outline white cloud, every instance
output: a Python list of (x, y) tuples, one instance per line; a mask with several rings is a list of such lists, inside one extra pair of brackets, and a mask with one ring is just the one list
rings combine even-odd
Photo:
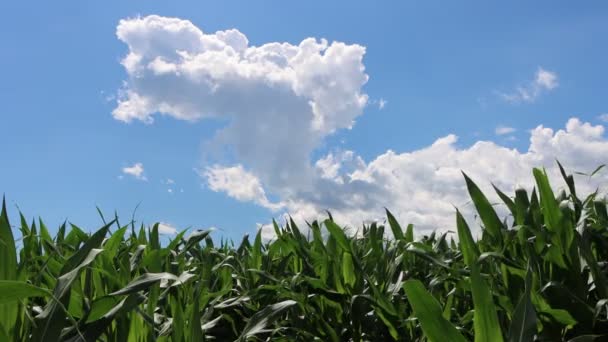
[[(266, 186), (267, 190), (274, 193), (295, 183), (302, 188), (314, 186), (315, 171), (309, 161), (311, 153), (316, 149), (326, 136), (339, 129), (350, 128), (368, 103), (368, 97), (361, 89), (368, 79), (362, 60), (366, 48), (359, 45), (308, 38), (296, 45), (274, 42), (258, 46), (249, 45), (247, 37), (236, 29), (206, 34), (187, 20), (154, 16), (121, 20), (117, 28), (117, 37), (128, 46), (129, 50), (122, 63), (128, 75), (113, 113), (114, 118), (126, 122), (137, 120), (151, 124), (155, 115), (166, 115), (177, 119), (191, 121), (214, 117), (225, 118), (228, 124), (207, 142), (205, 150), (211, 157), (213, 151), (228, 151)], [(206, 160), (207, 166), (214, 161)]]
[(214, 191), (221, 191), (225, 192), (230, 196), (240, 201), (250, 201), (272, 210), (277, 210), (282, 207), (282, 203), (271, 203), (268, 199), (260, 181), (256, 176), (248, 172), (240, 165), (232, 167), (224, 167), (217, 165), (206, 169), (202, 176), (206, 178), (209, 188)]
[[(490, 181), (508, 193), (519, 185), (530, 187), (532, 183), (531, 167), (546, 165), (555, 183), (559, 184), (554, 161), (557, 156), (570, 169), (591, 170), (605, 161), (597, 159), (608, 154), (608, 142), (603, 136), (603, 127), (571, 119), (562, 131), (539, 126), (532, 130), (528, 150), (522, 152), (482, 140), (468, 147), (458, 147), (456, 135), (449, 135), (422, 149), (406, 152), (389, 151), (367, 162), (353, 151), (334, 151), (314, 161), (311, 157), (327, 136), (337, 130), (350, 128), (369, 100), (361, 90), (367, 80), (362, 59), (366, 49), (361, 46), (308, 38), (297, 45), (286, 43), (270, 43), (259, 46), (250, 46), (246, 37), (236, 29), (205, 34), (189, 21), (152, 16), (121, 21), (117, 29), (117, 36), (129, 46), (129, 52), (123, 61), (128, 77), (113, 115), (118, 120), (152, 122), (155, 115), (166, 115), (177, 119), (193, 121), (211, 117), (221, 117), (228, 123), (205, 145), (209, 149), (232, 154), (218, 161), (206, 155), (198, 173), (212, 191), (222, 192), (240, 201), (252, 202), (281, 214), (289, 213), (299, 222), (325, 216), (324, 210), (329, 209), (337, 219), (354, 227), (384, 217), (383, 206), (390, 208), (402, 222), (416, 224), (419, 232), (450, 229), (454, 226), (454, 205), (470, 213), (471, 207), (460, 170), (467, 172), (494, 201)], [(529, 101), (557, 86), (557, 75), (539, 68), (534, 80), (518, 94), (520, 101)], [(263, 226), (265, 237), (273, 232)], [(222, 160), (236, 160), (230, 165), (225, 165)], [(592, 185), (584, 185), (582, 190), (592, 189)]]
[(378, 107), (380, 110), (384, 109), (384, 108), (388, 102), (388, 101), (384, 100), (386, 99), (381, 98), (378, 102)]
[[(608, 140), (603, 137), (604, 127), (591, 125), (574, 118), (569, 120), (564, 130), (556, 130), (540, 126), (532, 130), (528, 150), (523, 152), (501, 146), (489, 141), (480, 141), (467, 148), (459, 148), (456, 144), (458, 138), (452, 134), (439, 139), (430, 146), (415, 151), (400, 153), (388, 151), (369, 162), (347, 171), (336, 171), (335, 157), (331, 154), (321, 159), (330, 172), (324, 173), (332, 179), (341, 178), (345, 182), (319, 180), (314, 193), (298, 193), (281, 197), (286, 204), (286, 211), (301, 220), (322, 217), (325, 209), (330, 209), (339, 222), (346, 222), (358, 228), (363, 221), (383, 217), (382, 206), (388, 207), (405, 223), (410, 222), (416, 224), (419, 231), (454, 229), (454, 205), (470, 214), (471, 208), (461, 170), (470, 175), (493, 201), (500, 203), (491, 186), (491, 181), (505, 192), (512, 193), (518, 185), (531, 189), (534, 181), (530, 171), (534, 167), (546, 167), (555, 186), (560, 187), (564, 186), (555, 163), (557, 157), (569, 171), (589, 171), (606, 162), (598, 156), (608, 156)], [(577, 178), (581, 193), (590, 192), (608, 180), (608, 176), (600, 174), (589, 181), (584, 177)], [(504, 206), (499, 206), (502, 215), (507, 215)]]
[(159, 234), (164, 235), (174, 235), (177, 233), (177, 229), (175, 227), (168, 223), (164, 222), (160, 222), (158, 228)]
[(516, 129), (512, 127), (504, 126), (501, 125), (496, 127), (495, 132), (496, 135), (504, 135), (513, 133), (517, 130)]
[(135, 120), (151, 122), (155, 113), (160, 113), (184, 120), (195, 120), (208, 117), (225, 116), (237, 121), (259, 114), (245, 110), (254, 108), (268, 116), (287, 117), (291, 115), (286, 109), (297, 110), (296, 116), (312, 116), (312, 120), (308, 120), (310, 130), (325, 133), (341, 128), (350, 127), (367, 102), (368, 97), (360, 92), (360, 88), (368, 80), (361, 61), (366, 49), (361, 46), (308, 38), (297, 45), (286, 43), (270, 43), (259, 46), (249, 46), (247, 37), (235, 29), (206, 34), (189, 21), (152, 15), (147, 17), (121, 20), (116, 32), (119, 39), (128, 45), (129, 52), (122, 62), (130, 78), (121, 91), (117, 107), (113, 112), (114, 118), (127, 122)]
[(147, 181), (147, 178), (144, 173), (144, 168), (142, 163), (138, 162), (134, 164), (134, 165), (122, 168), (122, 172), (125, 174), (129, 175), (139, 180), (146, 181)]
[(604, 114), (600, 114), (598, 117), (599, 120), (604, 122), (608, 122), (608, 113), (602, 113)]
[(557, 73), (545, 70), (540, 66), (535, 74), (535, 78), (524, 85), (518, 86), (514, 91), (506, 93), (501, 92), (497, 93), (507, 102), (516, 103), (526, 102), (530, 103), (535, 102), (540, 95), (546, 92), (553, 90), (559, 86)]
[(555, 89), (558, 85), (558, 78), (556, 73), (552, 72), (539, 68), (537, 72), (535, 81), (534, 82), (537, 86), (543, 89), (550, 90)]

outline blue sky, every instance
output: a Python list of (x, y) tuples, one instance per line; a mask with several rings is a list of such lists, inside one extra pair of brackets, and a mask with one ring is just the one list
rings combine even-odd
[[(256, 226), (288, 212), (304, 220), (326, 209), (335, 210), (352, 224), (376, 217), (384, 205), (400, 213), (400, 218), (430, 227), (443, 228), (448, 225), (413, 202), (432, 201), (431, 193), (439, 197), (435, 215), (443, 217), (447, 213), (445, 204), (466, 205), (466, 200), (457, 196), (463, 185), (454, 179), (454, 169), (465, 169), (482, 182), (496, 181), (508, 188), (530, 182), (523, 175), (530, 166), (548, 165), (557, 156), (571, 168), (584, 171), (605, 162), (607, 147), (601, 115), (608, 112), (607, 95), (608, 4), (601, 1), (578, 3), (547, 1), (407, 2), (336, 1), (328, 2), (238, 1), (155, 3), (147, 1), (86, 3), (75, 1), (44, 3), (5, 1), (0, 6), (4, 18), (0, 25), (1, 55), (0, 97), (2, 108), (0, 191), (6, 195), (9, 206), (18, 205), (28, 217), (41, 216), (53, 227), (66, 219), (93, 230), (100, 222), (94, 206), (98, 206), (109, 215), (116, 209), (125, 222), (139, 203), (137, 217), (149, 224), (159, 220), (175, 227), (218, 227), (219, 234), (237, 240), (244, 233), (255, 232)], [(309, 99), (290, 88), (284, 104), (276, 105), (272, 96), (248, 103), (246, 97), (259, 98), (235, 85), (234, 114), (182, 120), (174, 112), (159, 116), (154, 109), (145, 115), (155, 118), (153, 124), (137, 119), (126, 122), (113, 114), (128, 90), (163, 101), (164, 92), (177, 92), (175, 84), (197, 93), (191, 83), (174, 83), (150, 76), (138, 80), (120, 63), (131, 50), (127, 44), (137, 38), (153, 48), (167, 43), (150, 32), (134, 38), (117, 38), (117, 27), (122, 19), (142, 20), (149, 15), (180, 19), (212, 36), (217, 31), (236, 29), (248, 38), (249, 47), (283, 41), (295, 46), (309, 37), (365, 47), (361, 62), (369, 79), (344, 96), (367, 95), (367, 104), (345, 109), (345, 117), (355, 119), (351, 128), (337, 123), (332, 131), (319, 133), (305, 143), (276, 138), (267, 145), (282, 144), (279, 159), (254, 161), (252, 155), (265, 154), (250, 143), (235, 138), (213, 139), (239, 115), (304, 103)], [(350, 87), (350, 72), (362, 76), (355, 66), (346, 66), (342, 77), (327, 70), (316, 86), (335, 79)], [(310, 157), (292, 170), (279, 161), (289, 158), (293, 149)], [(273, 170), (294, 174), (303, 168), (311, 168), (305, 177), (278, 182)], [(270, 129), (287, 127), (264, 121), (265, 117), (250, 117), (242, 125), (267, 125)], [(448, 139), (445, 152), (432, 143), (451, 134), (458, 136), (458, 141)], [(144, 166), (140, 179), (122, 171), (137, 164)], [(302, 123), (296, 113), (284, 116), (289, 127)], [(192, 102), (202, 107), (217, 100), (212, 93), (206, 102)], [(497, 127), (510, 127), (513, 132), (497, 135)], [(383, 174), (408, 174), (400, 179), (388, 179)], [(394, 189), (395, 185), (412, 194), (409, 198)], [(531, 149), (531, 136), (542, 140)], [(260, 188), (269, 203), (260, 203)], [(554, 129), (550, 133), (537, 128), (541, 125)], [(323, 98), (341, 98), (329, 91)], [(580, 119), (566, 127), (566, 123), (573, 117)], [(492, 141), (492, 145), (475, 144), (479, 141)], [(252, 145), (239, 151), (238, 144)], [(502, 172), (491, 168), (502, 164)], [(434, 169), (437, 175), (423, 176)]]

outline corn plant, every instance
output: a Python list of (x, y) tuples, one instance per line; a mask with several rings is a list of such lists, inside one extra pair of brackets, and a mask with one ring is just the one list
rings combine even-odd
[(121, 225), (117, 217), (105, 224), (91, 235), (73, 224), (63, 223), (53, 237), (42, 220), (28, 222), (22, 214), (18, 229), (21, 237), (16, 243), (4, 202), (0, 216), (0, 341), (273, 341), (557, 341), (561, 340), (582, 341), (602, 340), (608, 331), (608, 216), (606, 204), (595, 192), (582, 199), (576, 193), (574, 179), (559, 165), (569, 190), (555, 195), (543, 170), (533, 169), (536, 186), (531, 193), (518, 189), (512, 197), (495, 190), (513, 218), (500, 219), (493, 205), (468, 176), (463, 176), (481, 224), (481, 235), (475, 239), (464, 216), (456, 210), (457, 240), (443, 232), (415, 238), (412, 224), (403, 228), (387, 209), (387, 225), (372, 223), (353, 236), (331, 219), (309, 223), (306, 236), (292, 220), (280, 226), (274, 221), (275, 239), (264, 241), (259, 230), (251, 242), (246, 235), (238, 245), (230, 241), (214, 241), (207, 230), (185, 231), (163, 244), (156, 226)]

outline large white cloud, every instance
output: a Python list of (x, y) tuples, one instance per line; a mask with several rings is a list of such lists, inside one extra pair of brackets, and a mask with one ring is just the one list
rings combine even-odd
[[(555, 160), (557, 157), (567, 170), (589, 173), (600, 165), (608, 162), (608, 140), (604, 136), (604, 127), (600, 125), (594, 126), (572, 117), (567, 123), (565, 129), (555, 130), (541, 125), (530, 131), (530, 145), (525, 153), (487, 141), (480, 141), (468, 147), (458, 147), (456, 135), (450, 135), (436, 140), (432, 145), (415, 151), (399, 153), (390, 150), (367, 163), (350, 151), (339, 154), (329, 154), (316, 162), (319, 178), (314, 194), (301, 193), (285, 197), (286, 210), (299, 222), (308, 221), (325, 216), (324, 210), (331, 209), (334, 217), (340, 222), (349, 224), (355, 230), (363, 223), (376, 219), (383, 220), (383, 206), (389, 207), (402, 223), (414, 223), (418, 234), (428, 233), (433, 230), (443, 231), (450, 230), (455, 231), (455, 207), (459, 208), (473, 224), (474, 208), (470, 202), (461, 170), (471, 176), (496, 206), (501, 218), (509, 214), (492, 187), (492, 183), (508, 194), (521, 187), (531, 191), (534, 186), (534, 180), (531, 172), (533, 167), (545, 167), (555, 188), (566, 189)], [(589, 194), (597, 189), (605, 196), (608, 173), (601, 172), (592, 178), (575, 174), (579, 194)], [(271, 238), (274, 233), (271, 226), (262, 226), (265, 238)], [(479, 233), (479, 225), (472, 225), (475, 233)]]
[[(436, 229), (444, 230), (454, 227), (454, 205), (471, 213), (461, 170), (465, 171), (494, 199), (489, 181), (508, 192), (519, 186), (532, 187), (531, 167), (546, 166), (556, 182), (558, 178), (554, 158), (559, 157), (567, 168), (584, 171), (595, 169), (608, 154), (608, 142), (603, 136), (604, 128), (572, 119), (567, 124), (565, 129), (556, 131), (540, 126), (532, 130), (528, 150), (522, 152), (487, 141), (480, 141), (468, 147), (458, 147), (456, 135), (449, 135), (422, 149), (408, 152), (388, 151), (367, 163), (353, 151), (334, 151), (315, 161), (310, 157), (326, 136), (337, 130), (350, 128), (369, 101), (362, 89), (367, 80), (362, 60), (365, 47), (309, 38), (296, 45), (285, 43), (271, 43), (251, 47), (245, 35), (234, 29), (206, 34), (187, 20), (151, 16), (120, 21), (117, 30), (118, 38), (127, 44), (129, 50), (122, 62), (128, 75), (113, 114), (116, 119), (127, 122), (135, 120), (151, 123), (155, 115), (166, 115), (177, 119), (193, 121), (213, 117), (223, 118), (228, 124), (208, 141), (207, 147), (230, 152), (236, 162), (226, 166), (221, 160), (203, 165), (199, 173), (211, 190), (224, 192), (237, 200), (252, 202), (272, 210), (276, 214), (289, 213), (300, 222), (320, 217), (329, 209), (342, 222), (357, 228), (363, 222), (384, 217), (383, 206), (391, 209), (403, 222), (416, 224), (420, 232)], [(556, 75), (540, 68), (526, 93), (533, 97), (558, 85)], [(585, 190), (592, 190), (593, 181), (584, 183)]]
[[(545, 167), (555, 187), (560, 189), (565, 186), (556, 163), (556, 157), (571, 172), (590, 172), (598, 166), (607, 162), (608, 150), (608, 141), (604, 136), (604, 127), (600, 125), (594, 126), (572, 117), (567, 123), (565, 129), (555, 130), (541, 125), (531, 130), (529, 147), (524, 153), (489, 141), (480, 141), (468, 147), (457, 147), (457, 136), (451, 135), (438, 139), (431, 146), (410, 152), (398, 153), (390, 150), (367, 163), (350, 151), (339, 154), (330, 154), (316, 161), (318, 176), (313, 192), (295, 192), (282, 196), (286, 211), (301, 222), (324, 217), (324, 211), (330, 209), (337, 220), (357, 229), (364, 222), (383, 218), (383, 207), (390, 208), (402, 223), (415, 223), (418, 233), (427, 233), (433, 230), (454, 230), (455, 221), (454, 208), (458, 206), (471, 220), (473, 212), (461, 171), (471, 176), (494, 203), (501, 203), (492, 187), (492, 183), (505, 192), (512, 194), (516, 188), (521, 187), (531, 190), (535, 184), (531, 173), (532, 167)], [(607, 173), (599, 173), (592, 178), (582, 175), (575, 175), (579, 193), (588, 194), (597, 189), (605, 195), (608, 178)], [(498, 204), (497, 209), (502, 217), (507, 215), (506, 206)], [(266, 227), (267, 233), (272, 234), (270, 227)]]
[(116, 119), (127, 122), (135, 120), (151, 123), (156, 113), (184, 120), (195, 120), (212, 117), (220, 117), (228, 120), (228, 125), (218, 132), (207, 147), (219, 149), (228, 146), (235, 158), (245, 164), (273, 192), (297, 182), (301, 186), (313, 186), (314, 171), (309, 162), (310, 155), (324, 137), (338, 129), (351, 127), (356, 117), (361, 114), (368, 98), (360, 89), (368, 80), (362, 61), (365, 47), (309, 38), (296, 45), (285, 43), (270, 43), (259, 46), (250, 46), (245, 35), (234, 29), (206, 34), (187, 20), (154, 16), (121, 20), (117, 28), (117, 37), (128, 45), (129, 51), (122, 63), (129, 77), (120, 93), (118, 104), (112, 114)]
[[(432, 145), (416, 151), (401, 153), (389, 151), (352, 171), (341, 173), (333, 171), (341, 165), (337, 163), (330, 168), (332, 177), (336, 180), (330, 191), (320, 192), (329, 196), (317, 200), (308, 200), (301, 210), (305, 213), (313, 212), (311, 205), (317, 210), (324, 209), (326, 203), (342, 202), (346, 204), (334, 211), (334, 216), (356, 225), (366, 219), (382, 215), (382, 205), (392, 208), (402, 221), (416, 223), (422, 230), (454, 228), (454, 205), (470, 213), (472, 208), (469, 201), (461, 170), (465, 172), (475, 180), (491, 199), (500, 202), (491, 186), (491, 182), (504, 191), (511, 193), (519, 186), (529, 189), (533, 187), (532, 167), (546, 167), (554, 184), (559, 187), (564, 186), (554, 158), (558, 158), (569, 171), (589, 171), (606, 162), (608, 154), (608, 140), (603, 136), (604, 127), (600, 125), (594, 126), (574, 118), (568, 121), (565, 129), (555, 131), (540, 125), (531, 131), (529, 149), (523, 153), (488, 141), (480, 141), (464, 149), (457, 146), (457, 136), (451, 135), (439, 139)], [(576, 178), (583, 193), (594, 191), (600, 184), (606, 184), (608, 177), (601, 173), (592, 179), (582, 176)], [(299, 203), (294, 201), (289, 211), (300, 213)], [(362, 185), (354, 186), (361, 181), (368, 187), (364, 191)], [(505, 206), (499, 207), (501, 213), (506, 214)], [(344, 177), (350, 181), (343, 182)]]

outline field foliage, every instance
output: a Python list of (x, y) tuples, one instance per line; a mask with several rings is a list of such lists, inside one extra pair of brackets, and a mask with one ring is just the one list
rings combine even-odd
[[(536, 186), (531, 193), (519, 189), (510, 196), (496, 189), (511, 218), (499, 218), (493, 204), (465, 174), (464, 179), (482, 227), (477, 239), (462, 214), (455, 212), (456, 233), (432, 234), (415, 238), (413, 225), (401, 226), (387, 210), (387, 223), (363, 226), (356, 235), (349, 234), (330, 217), (301, 231), (293, 221), (274, 226), (277, 238), (266, 243), (259, 232), (251, 241), (246, 235), (240, 243), (212, 241), (209, 231), (182, 232), (168, 243), (161, 243), (157, 225), (148, 228), (130, 223), (123, 225), (115, 218), (91, 234), (72, 224), (62, 224), (53, 237), (42, 221), (27, 222), (22, 214), (20, 224), (11, 227), (4, 202), (0, 219), (0, 341), (20, 340), (27, 341), (253, 341), (262, 340), (285, 341), (534, 341), (593, 341), (608, 332), (608, 218), (606, 202), (594, 193), (582, 198), (576, 192), (573, 177), (561, 170), (568, 190), (554, 193), (544, 170), (533, 169)], [(22, 237), (16, 242), (14, 232)]]

